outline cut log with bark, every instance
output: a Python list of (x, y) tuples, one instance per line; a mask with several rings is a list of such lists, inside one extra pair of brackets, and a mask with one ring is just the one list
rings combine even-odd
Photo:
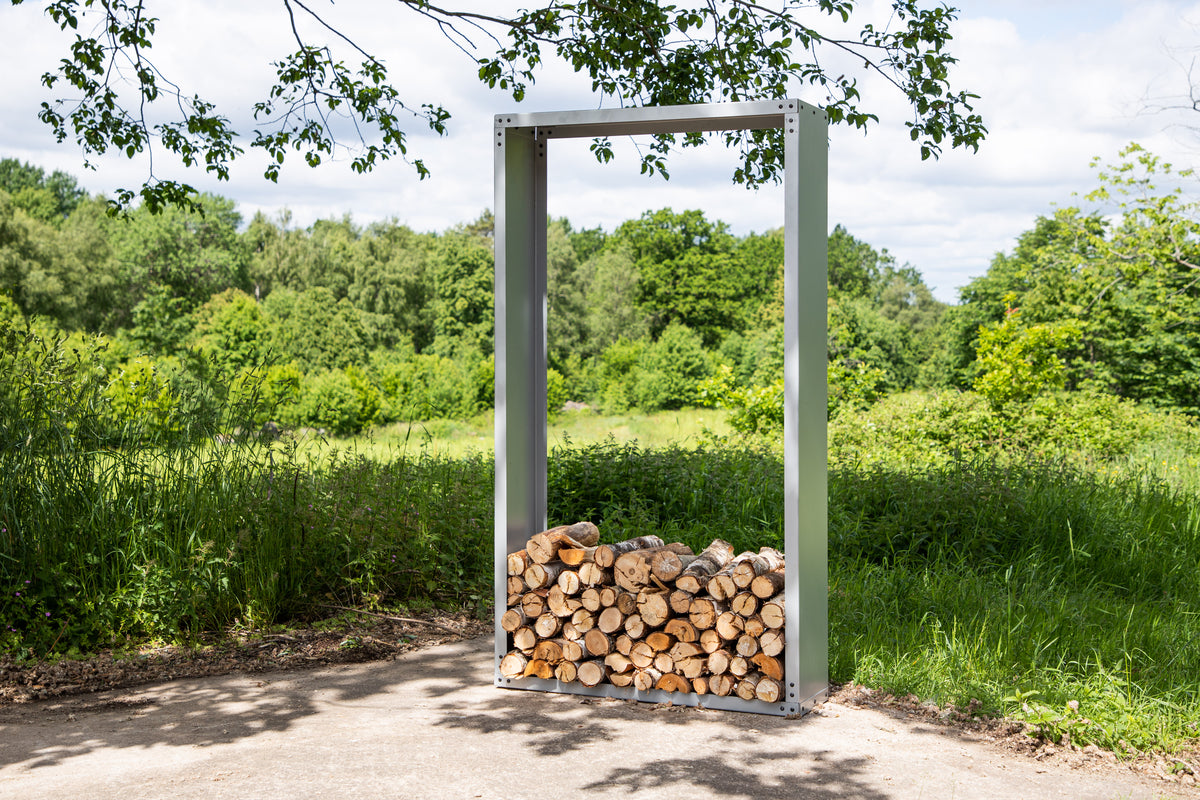
[(652, 569), (653, 560), (657, 554), (668, 551), (691, 555), (691, 549), (686, 545), (679, 542), (659, 547), (630, 551), (619, 556), (614, 565), (614, 578), (617, 585), (627, 591), (635, 593), (651, 585)]
[(783, 665), (778, 658), (773, 657), (761, 652), (751, 658), (751, 663), (764, 675), (770, 678), (778, 681), (783, 679)]
[(733, 572), (743, 561), (756, 557), (755, 553), (747, 551), (734, 557), (719, 571), (712, 576), (705, 587), (709, 595), (720, 601), (730, 600), (739, 591), (732, 577)]
[(520, 603), (522, 594), (514, 593), (509, 593), (506, 598), (505, 606), (508, 607), (518, 606)]
[(715, 695), (723, 697), (731, 695), (736, 687), (737, 679), (728, 673), (711, 676), (709, 680), (709, 691)]
[(648, 628), (659, 628), (672, 616), (667, 593), (663, 591), (656, 591), (644, 590), (638, 594), (637, 603), (637, 610)]
[(779, 594), (762, 604), (760, 610), (760, 614), (765, 625), (771, 629), (780, 629), (784, 627), (786, 623), (785, 606), (784, 594)]
[(524, 677), (535, 677), (543, 679), (551, 679), (554, 675), (554, 671), (553, 667), (549, 662), (539, 659), (532, 659), (526, 666), (524, 673)]
[(529, 589), (522, 576), (516, 575), (507, 577), (506, 584), (506, 593), (509, 595), (520, 595)]
[(630, 653), (634, 644), (634, 640), (628, 635), (623, 633), (618, 635), (614, 641), (614, 649), (621, 654), (628, 656)]
[(571, 623), (580, 633), (585, 633), (595, 627), (595, 615), (585, 609), (581, 608), (572, 614)]
[(641, 639), (646, 635), (647, 627), (645, 623), (639, 615), (635, 613), (630, 615), (625, 619), (624, 628), (626, 633), (635, 639)]
[(582, 601), (565, 594), (559, 586), (552, 586), (547, 596), (547, 603), (548, 611), (560, 617), (570, 617), (578, 610), (582, 607)]
[(752, 700), (756, 699), (755, 694), (758, 683), (761, 679), (761, 675), (756, 672), (750, 672), (740, 679), (736, 691), (737, 695), (744, 700)]
[(707, 667), (710, 673), (714, 675), (723, 675), (728, 671), (733, 655), (727, 649), (719, 649), (707, 655)]
[(719, 615), (713, 627), (722, 638), (727, 641), (735, 640), (742, 635), (744, 628), (744, 618), (731, 611), (726, 611)]
[(671, 582), (677, 579), (687, 565), (699, 557), (694, 555), (684, 555), (671, 550), (661, 550), (654, 554), (651, 560), (651, 570), (653, 575), (663, 582)]
[(736, 677), (742, 677), (748, 674), (751, 670), (752, 665), (745, 657), (735, 655), (730, 661), (728, 672)]
[(697, 597), (692, 602), (689, 608), (689, 620), (693, 626), (700, 630), (712, 629), (716, 624), (718, 617), (727, 610), (724, 604), (709, 597)]
[(611, 570), (602, 568), (594, 563), (586, 562), (578, 566), (578, 572), (581, 582), (586, 586), (599, 586), (605, 584), (611, 583), (612, 579)]
[(636, 593), (618, 591), (615, 601), (613, 605), (620, 610), (622, 614), (629, 615), (633, 614), (637, 612), (637, 597)]
[(541, 641), (535, 646), (533, 656), (535, 660), (542, 660), (554, 665), (560, 662), (564, 659), (563, 648), (558, 642), (546, 639)]
[(671, 610), (674, 615), (686, 616), (689, 612), (690, 603), (694, 598), (694, 594), (678, 589), (674, 589), (668, 596), (668, 600)]
[(559, 575), (557, 581), (558, 588), (567, 596), (574, 596), (579, 594), (584, 587), (577, 571), (569, 569), (564, 569)]
[(580, 683), (587, 687), (593, 687), (599, 685), (606, 677), (606, 669), (602, 660), (593, 660), (582, 662), (577, 669), (577, 678)]
[(521, 602), (521, 607), (527, 618), (535, 619), (547, 610), (547, 604), (548, 590), (539, 590), (525, 593), (522, 597)]
[(679, 641), (694, 642), (698, 640), (699, 636), (698, 632), (695, 627), (686, 619), (675, 618), (668, 621), (662, 631)]
[(685, 566), (676, 580), (676, 588), (695, 594), (703, 590), (711, 576), (721, 571), (733, 556), (733, 547), (724, 541), (716, 538), (695, 559)]
[(586, 633), (584, 637), (584, 644), (588, 653), (593, 656), (605, 656), (613, 651), (613, 642), (611, 637), (598, 629), (594, 628)]
[(655, 688), (661, 690), (672, 693), (677, 692), (689, 692), (691, 687), (690, 682), (682, 676), (674, 673), (664, 673), (655, 684)]
[(555, 678), (561, 682), (566, 683), (574, 682), (577, 678), (577, 663), (564, 660), (555, 666)]
[(614, 673), (619, 674), (632, 671), (634, 667), (633, 663), (630, 658), (618, 652), (614, 652), (607, 655), (604, 660), (605, 665), (609, 668), (610, 676)]
[(557, 556), (563, 563), (573, 567), (578, 567), (585, 563), (589, 563), (594, 562), (594, 554), (596, 546), (586, 547), (561, 547), (558, 551)]
[(532, 590), (547, 589), (554, 584), (558, 576), (566, 567), (560, 562), (542, 564), (538, 563), (533, 564), (525, 571), (524, 576), (525, 581)]
[(632, 672), (627, 672), (625, 673), (615, 673), (608, 676), (609, 682), (618, 687), (629, 687), (633, 682), (634, 676)]
[(705, 671), (706, 659), (698, 657), (690, 657), (692, 658), (678, 659), (675, 660), (675, 672), (691, 681), (692, 679), (700, 677)]
[(732, 573), (733, 582), (738, 589), (745, 590), (750, 586), (754, 578), (784, 568), (784, 555), (774, 548), (762, 547), (758, 554), (743, 560), (735, 567)]
[(665, 546), (665, 542), (659, 536), (647, 535), (611, 544), (599, 545), (593, 555), (593, 562), (602, 568), (609, 568), (613, 567), (618, 557), (623, 554), (641, 549)]
[(744, 634), (737, 639), (736, 652), (740, 655), (747, 658), (751, 658), (760, 652), (760, 648), (759, 641), (754, 637)]
[(746, 618), (744, 625), (744, 632), (755, 637), (760, 637), (767, 629), (760, 616), (757, 615)]
[(521, 576), (528, 567), (533, 563), (529, 557), (527, 550), (522, 550), (508, 554), (506, 561), (507, 573), (508, 576)]
[(759, 645), (762, 652), (773, 657), (778, 656), (783, 652), (785, 647), (784, 634), (782, 630), (767, 630), (759, 638)]
[(705, 652), (710, 653), (722, 648), (725, 643), (713, 628), (699, 631), (698, 642)]
[(708, 693), (708, 676), (701, 676), (696, 678), (692, 679), (692, 691), (698, 695), (704, 695)]
[(558, 635), (562, 627), (562, 618), (548, 612), (538, 617), (534, 625), (534, 629), (538, 636), (544, 639), (549, 639)]
[(669, 650), (676, 642), (674, 637), (662, 631), (653, 631), (645, 636), (645, 641), (653, 651), (658, 652)]
[(754, 695), (756, 699), (770, 703), (775, 703), (780, 701), (784, 694), (783, 687), (781, 681), (767, 676), (763, 676), (757, 682)]
[(510, 633), (524, 626), (528, 623), (528, 619), (520, 607), (507, 609), (501, 617), (501, 625), (502, 629)]
[(637, 668), (644, 669), (651, 666), (657, 653), (646, 641), (638, 641), (633, 644), (629, 653), (629, 657)]
[(755, 615), (758, 609), (759, 599), (750, 592), (741, 592), (734, 596), (730, 603), (730, 607), (735, 613), (744, 618), (751, 617)]
[(616, 605), (617, 599), (621, 593), (617, 590), (615, 586), (607, 585), (599, 587), (600, 595), (600, 602), (602, 607), (610, 607)]
[(580, 599), (582, 607), (592, 612), (597, 612), (601, 609), (600, 594), (600, 590), (594, 587), (589, 587), (581, 592)]
[(573, 525), (558, 526), (534, 535), (527, 543), (526, 549), (532, 562), (546, 564), (556, 559), (558, 551), (564, 547), (577, 549), (582, 547), (598, 545), (599, 541), (599, 530), (592, 522), (580, 522)]
[(537, 635), (533, 628), (529, 627), (521, 627), (514, 631), (512, 635), (514, 647), (519, 650), (526, 653), (532, 653), (534, 647), (536, 646), (538, 639)]
[(750, 592), (762, 600), (770, 600), (785, 589), (785, 572), (780, 570), (756, 576), (750, 585)]
[(673, 658), (667, 653), (655, 653), (654, 662), (654, 667), (663, 673), (671, 673), (675, 671), (675, 663)]
[(506, 678), (513, 679), (523, 677), (525, 668), (530, 660), (525, 655), (518, 651), (511, 651), (502, 658), (499, 668), (500, 674)]
[(624, 623), (625, 617), (616, 606), (603, 609), (598, 618), (597, 624), (597, 628), (601, 631), (607, 634), (613, 634), (621, 630)]
[(644, 668), (640, 668), (635, 671), (633, 683), (634, 687), (639, 691), (651, 691), (662, 676), (662, 673), (649, 666)]
[(684, 659), (708, 655), (698, 643), (677, 642), (670, 647), (668, 652), (674, 660), (678, 661)]

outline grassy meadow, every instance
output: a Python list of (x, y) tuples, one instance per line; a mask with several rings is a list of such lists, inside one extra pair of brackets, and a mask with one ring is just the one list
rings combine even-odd
[[(1200, 438), (1185, 419), (1122, 404), (1073, 400), (1016, 418), (998, 419), (968, 394), (915, 393), (889, 397), (865, 411), (841, 411), (829, 424), (830, 677), (1029, 720), (1050, 737), (1099, 744), (1122, 752), (1170, 750), (1200, 736)], [(249, 438), (87, 441), (86, 418), (48, 411), (7, 421), (0, 467), (0, 653), (17, 660), (75, 656), (106, 647), (133, 648), (150, 641), (185, 641), (214, 632), (308, 622), (328, 613), (325, 604), (388, 607), (466, 606), (490, 614), (493, 468), (490, 419), (393, 426), (354, 440)], [(652, 532), (700, 548), (717, 535), (740, 549), (781, 544), (782, 462), (776, 441), (732, 436), (718, 411), (692, 411), (616, 417), (577, 412), (552, 419), (549, 485), (551, 523), (593, 519), (609, 541)], [(84, 410), (77, 397), (61, 407)]]

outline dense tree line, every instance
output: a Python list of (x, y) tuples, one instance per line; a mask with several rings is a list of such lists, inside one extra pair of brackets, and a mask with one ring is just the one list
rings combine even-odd
[[(199, 209), (133, 210), (126, 219), (109, 217), (104, 198), (87, 196), (70, 176), (5, 159), (0, 168), (0, 317), (32, 320), (48, 336), (69, 337), (97, 353), (115, 403), (136, 416), (139, 402), (166, 407), (201, 386), (210, 402), (237, 400), (254, 406), (253, 421), (319, 427), (343, 434), (394, 420), (471, 416), (492, 404), (493, 262), (491, 214), (439, 233), (417, 232), (392, 220), (361, 226), (348, 217), (298, 228), (287, 213), (243, 220), (231, 199), (202, 196)], [(831, 411), (913, 387), (977, 388), (998, 408), (1050, 388), (1087, 389), (1197, 412), (1200, 380), (1200, 260), (1193, 209), (1179, 192), (1155, 192), (1150, 178), (1170, 170), (1148, 154), (1130, 149), (1123, 167), (1103, 173), (1095, 202), (1119, 202), (1119, 219), (1065, 207), (1023, 234), (1013, 254), (997, 254), (989, 270), (962, 289), (962, 303), (949, 307), (933, 298), (919, 272), (836, 226), (829, 238), (828, 349)], [(550, 407), (573, 399), (613, 412), (718, 403), (744, 414), (743, 428), (767, 427), (781, 405), (783, 231), (736, 236), (700, 211), (661, 209), (627, 221), (612, 231), (575, 228), (564, 218), (548, 225), (548, 327)]]

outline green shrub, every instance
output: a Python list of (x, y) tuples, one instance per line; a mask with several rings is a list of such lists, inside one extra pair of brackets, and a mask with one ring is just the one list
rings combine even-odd
[(345, 436), (360, 431), (365, 423), (363, 416), (363, 400), (354, 382), (344, 370), (337, 369), (306, 376), (300, 388), (300, 394), (295, 411), (296, 424), (325, 429), (336, 435)]
[(658, 340), (645, 349), (639, 361), (634, 387), (634, 398), (637, 405), (646, 410), (675, 409), (697, 405), (699, 384), (713, 373), (713, 364), (699, 335), (680, 323), (673, 323), (664, 329)]
[(174, 390), (169, 376), (154, 359), (143, 356), (125, 362), (111, 376), (103, 393), (109, 404), (110, 418), (115, 430), (136, 431), (138, 436), (154, 438), (170, 437), (182, 431), (183, 423), (179, 415), (179, 398)]

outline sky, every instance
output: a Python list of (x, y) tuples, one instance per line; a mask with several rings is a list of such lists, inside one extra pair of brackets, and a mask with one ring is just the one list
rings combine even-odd
[[(939, 161), (922, 161), (903, 124), (910, 112), (898, 92), (869, 77), (860, 81), (864, 103), (881, 118), (867, 133), (836, 126), (830, 129), (829, 222), (920, 270), (938, 298), (955, 303), (959, 287), (986, 270), (995, 252), (1010, 252), (1020, 234), (1057, 207), (1073, 205), (1096, 184), (1092, 160), (1113, 161), (1123, 146), (1135, 141), (1180, 168), (1200, 165), (1200, 111), (1166, 109), (1187, 97), (1190, 64), (1200, 49), (1200, 0), (961, 0), (949, 50), (960, 60), (951, 75), (952, 87), (973, 92), (990, 133), (978, 152), (946, 150)], [(438, 231), (474, 219), (493, 204), (492, 116), (510, 111), (559, 111), (615, 105), (591, 92), (590, 81), (560, 64), (546, 67), (522, 103), (477, 81), (475, 64), (423, 20), (388, 0), (365, 0), (336, 4), (311, 2), (387, 63), (407, 103), (440, 102), (452, 113), (447, 137), (411, 126), (410, 154), (424, 161), (434, 175), (420, 182), (411, 166), (392, 160), (365, 177), (351, 172), (346, 153), (316, 169), (289, 161), (276, 185), (263, 179), (264, 156), (248, 152), (225, 183), (157, 157), (155, 172), (234, 199), (245, 217), (288, 210), (295, 225), (350, 214), (360, 224), (391, 218), (418, 230)], [(669, 181), (640, 175), (634, 142), (618, 141), (616, 161), (598, 166), (583, 140), (554, 142), (550, 152), (550, 214), (567, 217), (576, 228), (613, 227), (650, 209), (699, 209), (740, 235), (782, 226), (783, 196), (778, 186), (751, 191), (731, 183), (737, 157), (717, 144), (672, 155)], [(270, 62), (288, 51), (287, 17), (281, 2), (207, 1), (150, 4), (160, 16), (153, 55), (158, 68), (186, 89), (216, 103), (239, 131), (251, 130), (250, 108), (272, 82)], [(65, 55), (69, 41), (34, 2), (0, 8), (6, 46), (0, 54), (0, 155), (71, 173), (94, 194), (140, 185), (150, 170), (146, 158), (100, 157), (90, 172), (73, 142), (57, 143), (36, 113), (51, 96), (39, 79)], [(883, 12), (886, 0), (863, 0), (864, 20)], [(820, 105), (813, 90), (798, 85), (791, 96)], [(1188, 179), (1182, 189), (1193, 194), (1200, 186)]]

